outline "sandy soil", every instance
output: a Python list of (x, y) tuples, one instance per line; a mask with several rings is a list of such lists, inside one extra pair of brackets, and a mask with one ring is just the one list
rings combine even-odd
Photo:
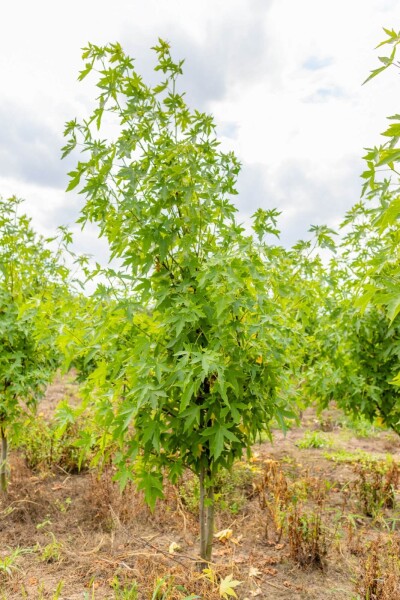
[[(374, 518), (363, 515), (360, 500), (352, 487), (357, 477), (352, 463), (329, 460), (326, 455), (341, 449), (351, 452), (361, 450), (383, 459), (388, 454), (400, 462), (400, 440), (389, 432), (381, 431), (372, 437), (358, 438), (340, 425), (341, 414), (333, 410), (325, 414), (322, 427), (329, 430), (324, 435), (333, 444), (331, 448), (300, 448), (296, 445), (306, 432), (321, 429), (321, 422), (311, 409), (303, 415), (302, 425), (285, 435), (276, 431), (273, 446), (267, 441), (255, 447), (252, 462), (238, 466), (251, 472), (240, 490), (241, 497), (246, 499), (234, 514), (226, 505), (217, 512), (216, 531), (230, 530), (215, 540), (213, 563), (208, 577), (197, 570), (196, 555), (198, 543), (197, 515), (178, 488), (168, 485), (165, 500), (158, 503), (154, 515), (146, 507), (140, 494), (130, 487), (122, 497), (112, 479), (112, 469), (106, 470), (100, 478), (90, 470), (72, 474), (58, 466), (34, 471), (28, 468), (22, 452), (14, 449), (11, 456), (11, 481), (8, 493), (0, 502), (0, 597), (10, 600), (25, 598), (95, 599), (135, 598), (122, 592), (138, 582), (138, 598), (151, 598), (157, 581), (162, 591), (156, 598), (181, 598), (193, 594), (206, 598), (219, 598), (219, 581), (230, 575), (242, 583), (235, 588), (238, 598), (336, 600), (355, 598), (355, 582), (368, 552), (368, 541), (389, 535), (389, 529), (396, 529), (400, 515), (397, 508), (385, 509)], [(320, 510), (324, 535), (322, 567), (301, 567), (293, 560), (288, 533), (283, 531), (280, 539), (271, 518), (271, 511), (262, 504), (262, 493), (272, 499), (264, 481), (272, 460), (277, 461), (288, 485), (300, 484), (309, 491), (305, 505), (307, 509)], [(49, 389), (39, 411), (50, 420), (57, 402), (66, 397), (74, 401), (76, 389), (71, 378), (59, 377)], [(169, 550), (174, 541), (180, 549), (171, 554)], [(327, 490), (321, 500), (321, 488)]]

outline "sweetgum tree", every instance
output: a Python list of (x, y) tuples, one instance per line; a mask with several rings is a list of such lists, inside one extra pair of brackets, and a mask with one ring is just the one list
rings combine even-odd
[[(82, 122), (67, 122), (65, 155), (79, 144), (83, 156), (70, 176), (69, 190), (80, 185), (85, 199), (80, 222), (95, 222), (108, 241), (116, 267), (102, 272), (111, 282), (99, 287), (97, 308), (91, 313), (97, 326), (89, 330), (82, 322), (82, 353), (97, 364), (88, 381), (100, 396), (96, 410), (106, 436), (119, 442), (118, 475), (122, 484), (134, 476), (151, 507), (162, 494), (162, 478), (165, 471), (174, 482), (186, 468), (192, 470), (200, 480), (200, 555), (210, 561), (213, 535), (214, 479), (219, 469), (229, 469), (274, 417), (283, 425), (293, 414), (279, 391), (289, 370), (289, 348), (295, 327), (288, 294), (291, 264), (283, 250), (263, 244), (264, 234), (275, 233), (276, 211), (258, 210), (253, 219), (257, 242), (237, 223), (231, 197), (240, 165), (232, 153), (220, 151), (212, 116), (190, 110), (176, 86), (183, 64), (172, 60), (168, 44), (161, 40), (154, 49), (158, 60), (155, 70), (163, 74), (163, 81), (154, 87), (146, 85), (118, 43), (104, 47), (89, 45), (84, 51), (85, 66), (80, 79), (95, 71), (100, 92), (93, 114)], [(109, 134), (104, 140), (103, 125)]]
[[(386, 140), (382, 145), (367, 149), (362, 197), (347, 214), (342, 224), (343, 238), (337, 249), (339, 258), (331, 261), (324, 278), (331, 283), (326, 288), (319, 320), (316, 324), (310, 359), (307, 364), (306, 387), (320, 402), (323, 407), (333, 400), (348, 413), (364, 416), (372, 421), (377, 418), (400, 434), (400, 313), (400, 262), (399, 258), (400, 236), (400, 185), (398, 165), (400, 158), (400, 114), (390, 116), (390, 125), (383, 133)], [(381, 66), (372, 71), (367, 82), (391, 67), (399, 67), (396, 54), (400, 41), (400, 33), (385, 28), (387, 37), (379, 46), (391, 49), (388, 55), (379, 57)]]
[[(352, 305), (346, 310), (349, 318), (342, 328), (354, 367), (352, 375), (354, 386), (343, 398), (346, 407), (354, 412), (358, 411), (371, 419), (378, 417), (400, 434), (400, 402), (399, 393), (400, 343), (399, 339), (400, 327), (400, 262), (399, 258), (400, 236), (399, 220), (400, 216), (400, 184), (398, 166), (400, 159), (400, 114), (389, 117), (391, 125), (382, 133), (386, 140), (381, 146), (367, 149), (366, 168), (362, 175), (365, 182), (363, 188), (363, 199), (352, 208), (343, 223), (346, 233), (343, 245), (343, 256), (348, 272), (347, 287)], [(400, 33), (385, 28), (387, 38), (378, 46), (391, 48), (389, 55), (378, 57), (382, 65), (371, 72), (367, 82), (392, 66), (399, 67), (396, 57), (396, 52), (400, 43)]]
[(59, 356), (54, 341), (56, 335), (51, 321), (58, 311), (57, 298), (66, 297), (68, 270), (64, 265), (60, 255), (68, 235), (66, 231), (56, 251), (50, 250), (49, 241), (35, 234), (31, 226), (29, 218), (18, 212), (21, 201), (14, 197), (8, 199), (0, 199), (0, 428), (1, 448), (0, 471), (0, 489), (5, 492), (7, 485), (7, 457), (9, 435), (17, 433), (20, 415), (28, 408), (34, 408), (59, 363)]

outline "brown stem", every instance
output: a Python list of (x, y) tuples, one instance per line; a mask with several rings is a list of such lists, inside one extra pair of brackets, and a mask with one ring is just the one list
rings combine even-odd
[(214, 527), (214, 487), (210, 486), (207, 491), (207, 496), (206, 519), (206, 532), (205, 555), (204, 557), (207, 562), (211, 561), (213, 543)]
[[(199, 510), (199, 516), (200, 538), (200, 557), (205, 560), (206, 548), (206, 527), (205, 500), (206, 496), (205, 485), (205, 477), (206, 471), (205, 467), (201, 467), (199, 478), (200, 489)], [(202, 561), (200, 565), (200, 570), (206, 566)]]
[(8, 447), (8, 443), (4, 427), (1, 426), (0, 429), (1, 451), (0, 452), (0, 492), (7, 492), (7, 465)]
[(214, 487), (206, 484), (206, 475), (209, 475), (209, 470), (202, 466), (199, 476), (200, 486), (200, 502), (199, 511), (200, 533), (200, 556), (202, 560), (199, 564), (199, 569), (201, 570), (207, 567), (209, 562), (211, 561), (213, 542), (214, 524)]

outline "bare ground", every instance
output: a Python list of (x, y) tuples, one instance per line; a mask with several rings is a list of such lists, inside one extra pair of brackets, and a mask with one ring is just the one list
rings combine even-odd
[[(219, 582), (228, 576), (242, 583), (234, 589), (239, 599), (341, 600), (356, 598), (355, 583), (368, 556), (368, 541), (387, 536), (397, 528), (400, 515), (397, 508), (384, 509), (372, 517), (365, 516), (352, 486), (356, 476), (353, 463), (328, 460), (327, 453), (342, 449), (352, 453), (361, 450), (383, 459), (389, 454), (400, 462), (400, 440), (389, 432), (381, 431), (368, 438), (358, 438), (339, 426), (340, 416), (337, 410), (326, 413), (322, 427), (330, 430), (324, 435), (333, 444), (332, 448), (300, 448), (296, 445), (306, 431), (315, 431), (322, 426), (310, 409), (303, 416), (301, 426), (287, 433), (276, 432), (273, 446), (267, 441), (254, 448), (254, 457), (247, 466), (252, 474), (251, 483), (247, 479), (241, 491), (247, 501), (234, 511), (225, 506), (216, 515), (216, 532), (228, 531), (215, 540), (213, 562), (208, 573), (198, 571), (196, 559), (198, 542), (197, 516), (177, 487), (167, 486), (166, 499), (158, 504), (153, 515), (146, 506), (140, 494), (130, 487), (122, 497), (112, 480), (112, 470), (104, 472), (100, 479), (91, 470), (70, 475), (59, 467), (34, 472), (28, 468), (21, 452), (13, 451), (11, 459), (11, 481), (8, 494), (0, 502), (0, 596), (9, 600), (27, 598), (94, 599), (135, 598), (121, 593), (137, 582), (139, 598), (151, 598), (157, 583), (161, 591), (155, 598), (183, 598), (193, 593), (202, 598), (219, 598)], [(285, 529), (280, 538), (272, 520), (271, 511), (261, 502), (265, 470), (272, 460), (277, 461), (288, 483), (304, 482), (308, 490), (327, 488), (323, 499), (307, 501), (307, 507), (320, 510), (323, 532), (321, 540), (321, 565), (300, 567), (293, 558), (289, 536)], [(50, 419), (56, 405), (63, 397), (74, 398), (75, 388), (71, 380), (58, 378), (48, 391), (40, 410)], [(179, 549), (171, 553), (171, 543), (179, 544)]]

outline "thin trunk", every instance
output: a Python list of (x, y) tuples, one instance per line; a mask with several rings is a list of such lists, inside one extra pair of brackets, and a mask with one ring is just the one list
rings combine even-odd
[[(203, 466), (200, 471), (199, 480), (200, 488), (199, 511), (200, 542), (200, 555), (203, 560), (206, 554), (206, 513), (205, 500), (206, 496), (205, 483), (205, 476), (206, 470)], [(201, 563), (201, 567), (203, 568), (203, 563)]]
[(0, 492), (7, 492), (7, 462), (8, 448), (8, 444), (4, 428), (1, 425), (0, 430), (1, 445), (0, 458)]
[(206, 519), (206, 532), (205, 555), (204, 557), (207, 562), (211, 561), (213, 543), (214, 527), (214, 487), (210, 486), (207, 491), (207, 496)]
[(207, 567), (209, 562), (211, 561), (213, 541), (214, 525), (214, 486), (206, 486), (206, 475), (208, 475), (208, 470), (202, 466), (199, 476), (200, 486), (200, 502), (199, 513), (200, 535), (200, 556), (202, 560), (199, 564), (200, 570)]

